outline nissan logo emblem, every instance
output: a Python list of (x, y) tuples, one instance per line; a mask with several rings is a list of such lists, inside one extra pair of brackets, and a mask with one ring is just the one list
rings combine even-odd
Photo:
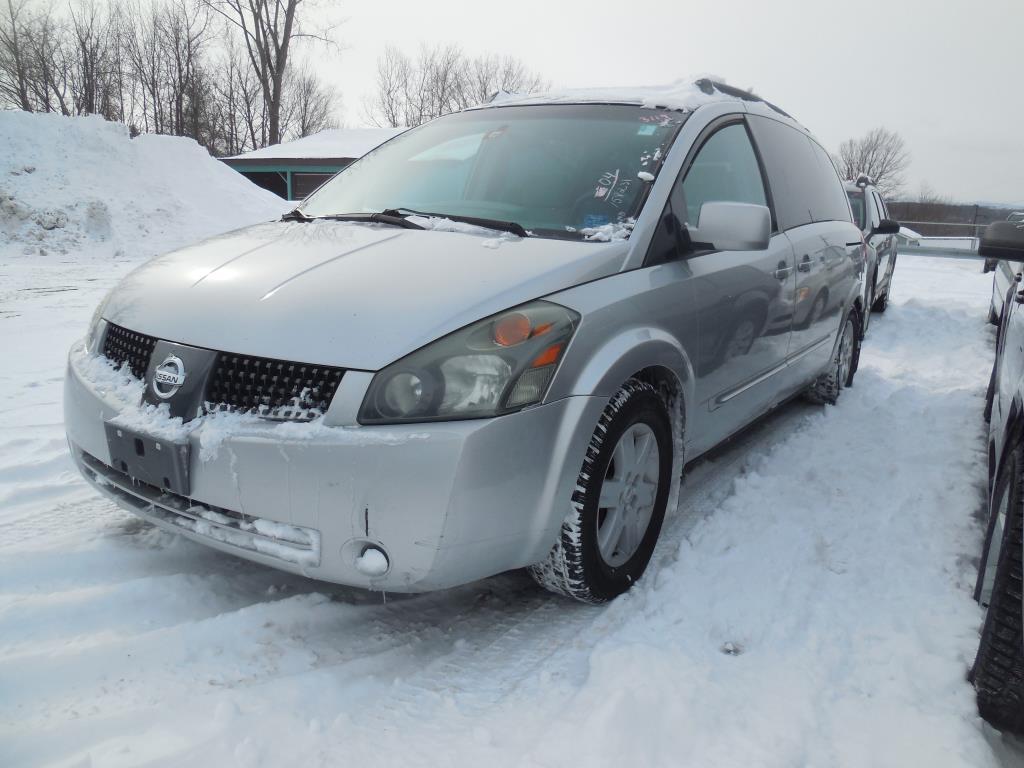
[(167, 399), (171, 397), (179, 390), (186, 380), (186, 375), (184, 363), (180, 358), (172, 354), (167, 356), (154, 372), (151, 387), (155, 395), (161, 399)]

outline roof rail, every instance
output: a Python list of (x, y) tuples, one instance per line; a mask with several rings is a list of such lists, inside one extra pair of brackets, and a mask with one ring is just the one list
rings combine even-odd
[(716, 89), (721, 93), (746, 101), (758, 102), (762, 103), (783, 116), (791, 119), (795, 119), (783, 110), (770, 102), (751, 92), (708, 78), (701, 78), (694, 83), (705, 94), (712, 95)]

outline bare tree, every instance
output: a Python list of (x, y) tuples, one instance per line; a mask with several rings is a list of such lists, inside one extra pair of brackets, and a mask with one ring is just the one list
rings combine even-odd
[(34, 104), (30, 98), (30, 81), (28, 43), (27, 39), (31, 33), (29, 29), (26, 8), (28, 0), (6, 0), (0, 16), (0, 92), (6, 100), (26, 111), (33, 111)]
[(465, 66), (467, 106), (486, 102), (498, 92), (515, 93), (530, 93), (545, 89), (549, 85), (536, 73), (529, 71), (521, 61), (513, 57), (492, 55), (468, 60)]
[(377, 124), (393, 127), (405, 125), (405, 92), (412, 77), (411, 62), (408, 57), (392, 46), (386, 46), (384, 54), (377, 60), (376, 92), (367, 103), (366, 107)]
[(905, 172), (909, 162), (909, 154), (906, 150), (904, 141), (900, 135), (883, 127), (879, 127), (870, 131), (863, 137), (844, 141), (840, 146), (838, 155), (835, 159), (840, 172), (848, 179), (855, 180), (862, 174), (868, 175), (887, 198), (900, 195), (905, 183)]
[(923, 204), (953, 205), (953, 200), (951, 196), (942, 194), (938, 192), (926, 181), (922, 181), (919, 187), (916, 202)]
[(69, 21), (65, 28), (64, 56), (60, 65), (65, 71), (74, 114), (98, 114), (112, 120), (121, 119), (121, 85), (119, 81), (118, 40), (121, 20), (119, 7), (111, 2), (101, 6), (101, 0), (82, 0), (69, 6)]
[(290, 137), (306, 135), (332, 125), (337, 93), (308, 66), (293, 67), (292, 41), (301, 37), (320, 37), (299, 31), (299, 7), (314, 0), (0, 0), (0, 107), (32, 111), (58, 111), (67, 115), (98, 114), (127, 124), (133, 136), (142, 131), (190, 136), (216, 154), (239, 153)]
[(304, 137), (336, 125), (333, 117), (336, 94), (334, 88), (319, 79), (312, 67), (307, 62), (291, 71), (287, 80), (283, 100), (282, 135), (292, 138)]
[(528, 70), (522, 62), (512, 57), (485, 56), (469, 58), (455, 45), (428, 47), (422, 45), (416, 59), (389, 45), (377, 63), (376, 91), (364, 104), (368, 118), (377, 125), (413, 127), (441, 115), (487, 101), (499, 91), (527, 93), (542, 89), (547, 86), (539, 75)]
[(206, 5), (235, 25), (241, 34), (248, 57), (260, 84), (267, 114), (267, 143), (272, 144), (280, 143), (282, 137), (281, 124), (282, 103), (292, 43), (296, 38), (307, 37), (329, 42), (328, 32), (308, 32), (302, 28), (299, 8), (308, 0), (202, 0)]

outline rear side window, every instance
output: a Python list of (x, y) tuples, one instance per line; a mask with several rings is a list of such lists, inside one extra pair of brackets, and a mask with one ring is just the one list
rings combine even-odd
[(854, 217), (854, 221), (859, 227), (863, 229), (865, 225), (865, 210), (866, 200), (863, 192), (859, 191), (848, 191), (847, 194)]
[(814, 221), (851, 221), (850, 207), (845, 193), (843, 184), (828, 153), (813, 139), (808, 138), (812, 151), (818, 162), (819, 172), (817, 176), (817, 183), (818, 193), (812, 202), (811, 211)]
[(887, 208), (884, 202), (880, 196), (877, 192), (873, 192), (873, 193), (880, 217), (883, 218), (888, 218), (889, 216)]
[(826, 152), (806, 135), (787, 125), (766, 117), (750, 115), (748, 119), (761, 152), (767, 172), (780, 229), (785, 230), (817, 221), (839, 220), (852, 221), (843, 186)]
[(883, 215), (879, 197), (872, 192), (872, 198), (873, 204), (871, 212), (869, 224), (872, 229), (878, 226)]
[(756, 155), (744, 125), (737, 123), (726, 126), (715, 133), (703, 144), (687, 172), (682, 185), (687, 221), (698, 226), (701, 207), (705, 202), (739, 202), (768, 206), (764, 185)]

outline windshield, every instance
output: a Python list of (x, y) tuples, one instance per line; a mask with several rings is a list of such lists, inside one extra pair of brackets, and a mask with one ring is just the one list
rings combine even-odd
[(865, 201), (863, 192), (849, 190), (847, 192), (853, 213), (855, 223), (862, 229), (864, 228), (865, 218)]
[(581, 229), (627, 223), (639, 213), (663, 156), (687, 114), (616, 105), (534, 105), (482, 109), (449, 115), (402, 134), (345, 169), (311, 196), (300, 208), (309, 217), (388, 211), (412, 211), (449, 216), (515, 222), (536, 236), (577, 236)]

